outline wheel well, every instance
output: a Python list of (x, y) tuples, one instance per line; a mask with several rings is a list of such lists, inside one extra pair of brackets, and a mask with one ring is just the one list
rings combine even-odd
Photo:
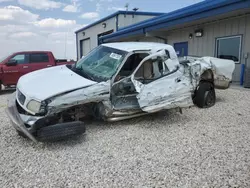
[(202, 81), (203, 82), (209, 82), (213, 84), (214, 86), (214, 75), (211, 69), (204, 71), (201, 75), (199, 84), (197, 86), (195, 90), (193, 96), (193, 100), (196, 94), (197, 90), (199, 87)]
[(201, 76), (200, 82), (201, 81), (208, 81), (212, 83), (214, 83), (214, 76), (212, 70), (209, 69), (209, 70), (204, 71), (202, 75)]

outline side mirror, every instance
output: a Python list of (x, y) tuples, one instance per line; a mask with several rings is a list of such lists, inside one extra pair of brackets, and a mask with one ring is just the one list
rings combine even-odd
[(11, 59), (5, 64), (8, 66), (13, 66), (17, 65), (17, 60), (13, 59)]

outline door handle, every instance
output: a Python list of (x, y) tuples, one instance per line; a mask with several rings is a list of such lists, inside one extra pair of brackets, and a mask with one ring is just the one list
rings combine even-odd
[(30, 67), (26, 66), (23, 66), (24, 69), (25, 67), (25, 69)]
[(53, 65), (47, 65), (47, 67), (51, 67)]

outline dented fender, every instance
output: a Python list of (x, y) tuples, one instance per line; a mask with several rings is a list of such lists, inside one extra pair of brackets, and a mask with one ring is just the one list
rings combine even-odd
[(48, 106), (49, 111), (48, 114), (57, 113), (62, 111), (70, 107), (74, 106), (88, 103), (93, 102), (98, 102), (103, 101), (109, 99), (110, 95), (110, 81), (106, 81), (108, 82), (103, 82), (84, 88), (73, 91), (57, 97), (52, 98)]
[[(211, 70), (213, 74), (214, 84), (217, 89), (225, 89), (229, 88), (230, 83), (232, 80), (232, 76), (235, 69), (235, 65), (234, 61), (225, 59), (221, 59), (213, 57), (207, 57), (197, 58), (187, 57), (187, 59), (192, 63), (190, 63), (193, 81), (195, 82), (199, 82), (203, 73), (208, 70)], [(200, 70), (193, 68), (199, 66)]]

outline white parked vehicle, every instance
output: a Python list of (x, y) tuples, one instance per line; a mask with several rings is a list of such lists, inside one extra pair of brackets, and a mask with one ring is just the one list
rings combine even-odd
[(17, 91), (9, 98), (7, 113), (14, 126), (19, 133), (35, 141), (55, 140), (65, 138), (77, 134), (82, 134), (85, 130), (84, 119), (91, 116), (97, 118), (109, 121), (115, 121), (122, 120), (160, 111), (174, 108), (179, 109), (196, 105), (202, 108), (210, 107), (214, 105), (216, 100), (215, 92), (215, 88), (221, 89), (225, 89), (229, 88), (235, 66), (234, 62), (230, 60), (226, 60), (209, 57), (196, 58), (188, 57), (180, 63), (173, 47), (167, 44), (153, 43), (129, 42), (121, 42), (119, 43), (113, 43), (103, 44), (95, 49), (85, 57), (81, 59), (74, 65), (65, 65), (41, 70), (30, 73), (20, 78), (17, 85)]

